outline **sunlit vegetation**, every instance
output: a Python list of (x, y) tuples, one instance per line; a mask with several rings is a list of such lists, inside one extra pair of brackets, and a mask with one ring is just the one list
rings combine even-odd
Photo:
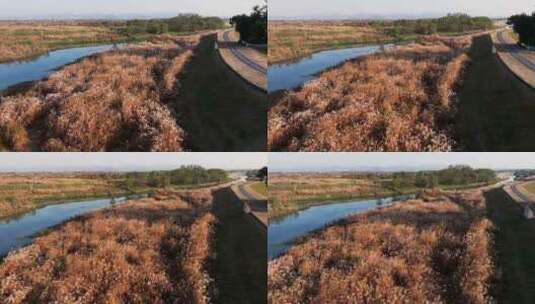
[(444, 17), (433, 19), (401, 20), (348, 21), (278, 21), (270, 22), (268, 26), (269, 38), (269, 46), (268, 61), (273, 63), (305, 56), (320, 50), (344, 47), (361, 44), (373, 44), (414, 40), (423, 35), (457, 35), (493, 29), (493, 21), (486, 17), (473, 17), (463, 14), (450, 14)]
[(315, 173), (271, 174), (269, 180), (269, 218), (281, 217), (313, 205), (329, 202), (338, 202), (352, 199), (377, 198), (410, 193), (416, 193), (424, 189), (432, 188), (449, 189), (459, 189), (479, 187), (495, 183), (497, 179), (495, 172), (487, 169), (474, 169), (464, 166), (453, 166), (446, 169), (434, 171), (382, 173)]
[(177, 123), (174, 103), (178, 90), (182, 90), (177, 81), (177, 77), (193, 54), (192, 49), (199, 43), (200, 35), (180, 36), (161, 35), (154, 37), (148, 42), (131, 45), (86, 58), (76, 63), (66, 66), (54, 73), (47, 79), (36, 83), (24, 92), (0, 98), (0, 146), (7, 150), (24, 151), (36, 150), (51, 151), (180, 151), (187, 149), (184, 143), (185, 132)]
[(287, 92), (278, 99), (268, 113), (268, 145), (270, 151), (452, 151), (456, 146), (453, 131), (455, 113), (458, 106), (456, 92), (462, 78), (462, 73), (468, 58), (466, 53), (471, 43), (471, 37), (453, 38), (427, 36), (414, 43), (387, 49), (383, 52), (353, 60), (331, 70), (324, 72), (298, 90)]
[(209, 191), (198, 191), (185, 194), (159, 190), (153, 197), (127, 203), (76, 218), (35, 239), (33, 244), (10, 254), (0, 266), (0, 297), (6, 303), (210, 303), (215, 293), (214, 280), (209, 268), (213, 254), (213, 241), (215, 218), (211, 212), (212, 196)]
[(419, 198), (359, 215), (352, 216), (306, 238), (283, 255), (268, 264), (268, 303), (344, 303), (349, 299), (356, 303), (486, 303), (493, 302), (490, 286), (496, 271), (493, 260), (492, 235), (493, 225), (485, 216), (485, 201), (480, 190), (458, 193), (445, 193), (438, 191), (425, 191)]
[(526, 14), (522, 14), (516, 15), (509, 17), (507, 23), (513, 26), (514, 32), (518, 35), (518, 39), (520, 43), (527, 44), (525, 45), (535, 46), (535, 11), (530, 15)]
[(268, 195), (267, 187), (265, 183), (263, 182), (256, 182), (250, 185), (251, 189), (261, 195), (266, 196)]
[(0, 175), (0, 218), (22, 213), (53, 203), (60, 203), (77, 199), (83, 199), (101, 197), (115, 197), (123, 195), (145, 193), (164, 188), (179, 189), (223, 183), (229, 180), (225, 171), (214, 169), (205, 169), (194, 166), (189, 166), (169, 171), (141, 172), (114, 174), (110, 173), (92, 174), (8, 174)]

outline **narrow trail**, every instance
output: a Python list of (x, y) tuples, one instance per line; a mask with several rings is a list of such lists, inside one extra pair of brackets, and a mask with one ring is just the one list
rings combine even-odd
[(226, 304), (258, 304), (267, 303), (267, 234), (256, 224), (251, 216), (243, 212), (243, 204), (229, 187), (214, 192), (214, 211), (219, 223), (216, 229), (216, 258), (214, 267), (216, 284), (218, 291), (218, 297), (215, 303)]
[(223, 62), (214, 46), (217, 38), (215, 34), (202, 38), (193, 58), (187, 65), (179, 81), (178, 96), (175, 104), (177, 113), (184, 113), (178, 118), (179, 124), (188, 132), (188, 145), (194, 151), (213, 152), (230, 151), (266, 151), (267, 117), (268, 100), (267, 95), (252, 87), (239, 77)]
[(492, 289), (495, 297), (498, 303), (513, 303), (526, 304), (535, 302), (535, 245), (535, 221), (523, 219), (521, 206), (510, 198), (502, 188), (486, 191), (485, 196), (487, 203), (487, 208), (488, 216), (496, 227), (495, 234), (495, 244), (498, 268), (501, 275)]

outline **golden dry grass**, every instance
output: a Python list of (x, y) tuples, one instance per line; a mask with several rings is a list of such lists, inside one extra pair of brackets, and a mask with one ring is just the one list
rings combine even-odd
[(175, 115), (166, 104), (171, 102), (180, 88), (176, 77), (193, 54), (192, 50), (200, 40), (199, 35), (179, 38), (169, 36), (155, 37), (154, 41), (129, 46), (86, 58), (76, 63), (69, 65), (54, 73), (47, 79), (39, 82), (26, 92), (11, 96), (0, 97), (0, 138), (8, 150), (23, 151), (40, 150), (49, 151), (182, 151), (185, 134), (181, 127), (177, 125)]
[(14, 304), (19, 303), (209, 303), (214, 292), (213, 280), (207, 268), (212, 255), (213, 226), (216, 218), (210, 212), (212, 198), (210, 192), (200, 191), (186, 195), (160, 191), (156, 197), (131, 202), (105, 210), (91, 213), (71, 221), (36, 239), (33, 244), (9, 255), (0, 266), (0, 296), (4, 303)]
[(489, 286), (495, 271), (492, 258), (491, 222), (485, 218), (485, 202), (480, 190), (458, 194), (449, 194), (437, 192), (426, 193), (424, 197), (360, 215), (350, 217), (307, 238), (301, 243), (290, 249), (288, 253), (270, 262), (268, 268), (268, 303), (487, 303), (491, 302)]
[(471, 42), (471, 38), (443, 38), (431, 36), (409, 45), (396, 47), (385, 52), (360, 58), (323, 73), (301, 89), (284, 94), (270, 110), (268, 114), (268, 146), (271, 151), (451, 151), (455, 145), (453, 134), (453, 119), (456, 109), (456, 87), (459, 83), (464, 66), (468, 59), (466, 52)]
[(115, 41), (126, 38), (117, 33), (112, 23), (108, 26), (101, 24), (86, 22), (77, 22), (27, 21), (29, 22), (0, 21), (0, 62), (4, 62), (23, 59), (38, 55), (57, 48), (72, 45), (91, 44)]
[(274, 63), (286, 60), (305, 56), (322, 49), (339, 47), (358, 44), (374, 43), (387, 41), (392, 39), (379, 30), (364, 23), (354, 22), (332, 21), (296, 21), (292, 22), (286, 21), (270, 21), (268, 25), (268, 59), (269, 63)]

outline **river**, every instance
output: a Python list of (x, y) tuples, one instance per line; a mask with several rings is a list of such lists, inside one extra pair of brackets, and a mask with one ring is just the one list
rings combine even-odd
[(317, 52), (307, 57), (286, 63), (270, 65), (268, 71), (268, 92), (270, 93), (281, 90), (290, 90), (302, 86), (305, 82), (309, 81), (322, 71), (336, 66), (348, 60), (375, 53), (391, 46), (392, 45), (369, 45), (365, 46), (340, 49), (336, 49)]
[(109, 44), (104, 45), (81, 47), (71, 48), (53, 51), (26, 61), (18, 61), (0, 64), (0, 91), (17, 84), (25, 82), (39, 80), (45, 78), (58, 68), (66, 64), (71, 63), (81, 58), (112, 49), (118, 46), (117, 44)]
[(348, 201), (350, 202), (332, 203), (314, 206), (300, 211), (294, 214), (289, 215), (279, 220), (271, 220), (268, 229), (268, 257), (270, 260), (286, 252), (293, 244), (298, 239), (313, 231), (317, 230), (324, 227), (329, 224), (353, 214), (361, 213), (375, 209), (379, 207), (393, 204), (393, 203), (409, 199), (414, 197), (414, 195), (403, 195), (403, 196), (375, 199)]
[(50, 205), (32, 211), (22, 215), (19, 215), (4, 219), (0, 219), (0, 257), (4, 256), (9, 252), (13, 250), (29, 244), (33, 241), (33, 237), (38, 233), (57, 225), (76, 216), (100, 209), (109, 207), (115, 204), (123, 203), (127, 201), (128, 197), (121, 197), (113, 199), (108, 198), (104, 199), (97, 199)]

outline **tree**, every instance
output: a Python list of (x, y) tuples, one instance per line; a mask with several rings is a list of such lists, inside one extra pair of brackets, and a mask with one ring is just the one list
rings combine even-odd
[(519, 38), (519, 42), (531, 46), (535, 46), (535, 12), (530, 15), (524, 14), (514, 15), (508, 18), (507, 24), (513, 26), (513, 30), (518, 34)]
[(262, 6), (255, 6), (252, 13), (248, 15), (243, 14), (234, 16), (230, 19), (230, 23), (234, 26), (237, 32), (239, 32), (241, 40), (252, 43), (267, 43), (267, 4)]

